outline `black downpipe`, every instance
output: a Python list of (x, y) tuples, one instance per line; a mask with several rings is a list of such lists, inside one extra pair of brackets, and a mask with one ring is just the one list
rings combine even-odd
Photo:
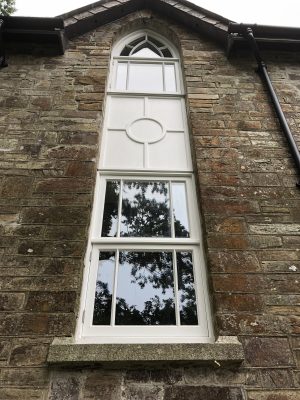
[(6, 67), (8, 65), (6, 61), (5, 54), (3, 38), (2, 30), (4, 23), (4, 22), (1, 18), (0, 21), (0, 69)]
[[(283, 131), (286, 137), (291, 151), (296, 165), (300, 174), (300, 153), (292, 133), (291, 132), (277, 96), (275, 92), (267, 70), (266, 64), (263, 60), (260, 55), (259, 49), (251, 28), (248, 27), (246, 31), (246, 37), (251, 47), (256, 59), (258, 66), (258, 71), (267, 88), (273, 103), (278, 118)], [(300, 187), (300, 182), (296, 182), (296, 186)]]

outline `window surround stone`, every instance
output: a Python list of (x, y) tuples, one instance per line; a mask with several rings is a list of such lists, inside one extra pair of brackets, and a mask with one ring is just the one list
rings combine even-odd
[(142, 365), (150, 366), (159, 364), (194, 365), (198, 364), (211, 365), (218, 367), (239, 364), (244, 360), (244, 353), (242, 345), (236, 336), (220, 336), (215, 343), (182, 343), (160, 344), (87, 344), (76, 343), (73, 338), (55, 338), (50, 347), (47, 360), (49, 365), (58, 366), (74, 366), (78, 365), (83, 366), (98, 364), (108, 368), (139, 367)]

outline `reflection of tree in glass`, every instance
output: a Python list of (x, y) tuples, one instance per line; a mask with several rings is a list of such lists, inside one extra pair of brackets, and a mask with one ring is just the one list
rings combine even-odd
[(164, 294), (166, 289), (171, 288), (173, 289), (174, 284), (172, 262), (172, 252), (149, 252), (132, 252), (122, 251), (119, 255), (119, 261), (120, 265), (126, 263), (130, 264), (131, 269), (132, 281), (137, 283), (143, 289), (148, 283), (152, 284), (152, 287), (156, 289), (160, 288)]
[(184, 227), (178, 219), (177, 220), (174, 214), (174, 221), (175, 233), (175, 237), (190, 237), (189, 231)]
[(175, 325), (175, 311), (173, 299), (168, 299), (160, 301), (159, 296), (155, 296), (145, 303), (144, 310), (140, 311), (134, 306), (129, 306), (123, 298), (117, 298), (116, 313), (116, 325)]
[[(113, 275), (114, 271), (115, 259), (115, 251), (101, 251), (99, 254), (98, 278), (96, 283), (95, 300), (94, 304), (93, 325), (110, 325), (111, 315), (112, 294), (109, 289), (109, 283), (111, 287), (112, 285)], [(106, 266), (106, 275), (103, 270), (105, 264)], [(111, 262), (108, 267), (107, 262)]]
[(106, 187), (105, 202), (104, 210), (103, 214), (102, 231), (101, 236), (104, 237), (111, 237), (111, 236), (115, 237), (117, 233), (117, 224), (113, 228), (113, 223), (117, 221), (118, 215), (118, 203), (120, 187), (120, 181), (107, 181)]
[[(132, 282), (136, 283), (143, 289), (146, 285), (151, 284), (154, 289), (161, 289), (164, 294), (168, 288), (173, 290), (174, 280), (173, 280), (172, 257), (172, 253), (164, 252), (124, 252), (120, 252), (119, 260), (120, 264), (129, 263), (131, 268)], [(160, 299), (158, 295), (155, 295), (144, 303), (144, 309), (140, 311), (136, 306), (127, 304), (124, 298), (117, 297), (116, 312), (116, 325), (175, 325), (175, 311), (173, 298), (164, 299)], [(197, 325), (198, 322), (194, 282), (192, 256), (192, 252), (177, 252), (178, 289), (179, 295), (180, 317), (181, 325)], [(98, 280), (95, 296), (94, 314), (93, 321), (93, 325), (110, 325), (112, 294), (109, 292), (107, 283), (102, 282)], [(103, 253), (106, 260), (108, 255)]]
[(170, 237), (170, 212), (168, 188), (168, 183), (156, 181), (152, 182), (137, 181), (135, 182), (124, 182), (123, 192), (121, 236), (148, 237)]
[[(153, 181), (124, 181), (123, 186), (121, 237), (171, 237), (170, 220), (169, 182)], [(164, 251), (135, 252), (131, 251), (119, 251), (119, 264), (130, 264), (131, 282), (137, 284), (142, 290), (148, 285), (155, 289), (160, 289), (164, 295), (167, 289), (174, 289), (172, 253)], [(161, 299), (156, 295), (144, 303), (144, 310), (140, 311), (133, 305), (128, 305), (124, 298), (118, 297), (116, 307), (116, 324), (123, 325), (154, 325), (161, 324), (166, 325), (175, 323), (174, 299)], [(193, 271), (192, 256), (191, 252), (177, 252), (178, 289), (180, 310), (181, 325), (194, 325), (198, 323)], [(117, 236), (116, 222), (118, 217), (118, 204), (120, 189), (120, 181), (107, 181), (105, 203), (103, 217), (102, 236)], [(97, 281), (97, 288), (95, 296), (94, 325), (110, 325), (110, 320), (112, 296), (106, 283)], [(189, 233), (182, 223), (174, 217), (175, 237), (189, 237)]]
[(194, 285), (193, 266), (192, 260), (192, 256), (191, 252), (177, 252), (177, 261), (178, 281), (178, 285), (180, 309), (180, 319), (182, 325), (197, 325), (198, 323), (196, 301), (196, 297)]
[(95, 296), (94, 310), (93, 319), (93, 325), (110, 325), (111, 313), (112, 295), (108, 289), (108, 284), (97, 280)]

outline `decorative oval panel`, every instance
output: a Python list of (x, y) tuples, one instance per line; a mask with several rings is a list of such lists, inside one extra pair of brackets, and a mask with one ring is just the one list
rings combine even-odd
[(140, 118), (135, 120), (127, 127), (126, 131), (129, 138), (139, 143), (154, 143), (162, 140), (165, 135), (165, 131), (161, 123), (156, 120), (149, 118)]

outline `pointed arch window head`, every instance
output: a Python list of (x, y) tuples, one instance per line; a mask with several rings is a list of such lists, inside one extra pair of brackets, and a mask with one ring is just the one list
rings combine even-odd
[(110, 86), (111, 91), (138, 93), (179, 94), (183, 94), (183, 87), (180, 77), (180, 71), (178, 53), (175, 47), (165, 39), (155, 33), (144, 31), (140, 31), (129, 35), (118, 43), (113, 50), (112, 67), (112, 78)]
[(150, 58), (163, 57), (171, 58), (173, 57), (172, 53), (168, 47), (164, 44), (158, 40), (147, 34), (145, 34), (130, 42), (124, 46), (120, 54), (122, 56), (130, 56)]

